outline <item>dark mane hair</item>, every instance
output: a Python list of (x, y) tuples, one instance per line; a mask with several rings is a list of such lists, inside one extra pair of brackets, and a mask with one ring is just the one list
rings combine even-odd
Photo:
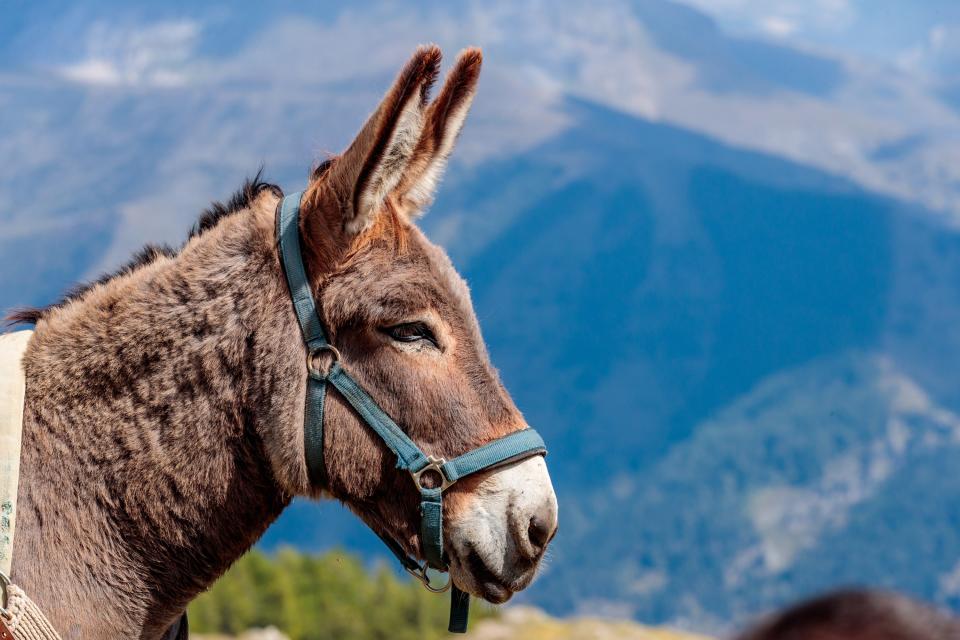
[(223, 219), (248, 208), (262, 191), (269, 190), (279, 197), (283, 195), (282, 191), (277, 185), (265, 182), (261, 179), (263, 170), (262, 166), (252, 179), (247, 179), (241, 187), (226, 203), (215, 201), (205, 210), (201, 214), (198, 220), (191, 230), (189, 235), (188, 240), (201, 235), (206, 231), (218, 225)]
[[(79, 284), (72, 287), (56, 302), (42, 307), (23, 307), (12, 310), (5, 318), (8, 326), (20, 324), (35, 324), (53, 310), (63, 307), (80, 298), (93, 288), (136, 271), (162, 257), (172, 258), (178, 255), (183, 246), (176, 248), (167, 245), (147, 244), (133, 255), (125, 264), (113, 271), (104, 274), (93, 281)], [(248, 178), (241, 187), (226, 203), (214, 201), (208, 208), (203, 211), (189, 233), (187, 241), (202, 234), (218, 225), (223, 219), (247, 209), (262, 191), (269, 190), (278, 196), (283, 196), (282, 191), (277, 185), (262, 181), (262, 167), (253, 178)]]

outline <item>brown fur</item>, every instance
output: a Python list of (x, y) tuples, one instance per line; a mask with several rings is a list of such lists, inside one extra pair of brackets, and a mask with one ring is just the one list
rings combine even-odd
[(944, 613), (894, 593), (860, 590), (851, 590), (832, 593), (802, 602), (772, 616), (741, 636), (736, 640), (960, 640), (960, 622)]
[[(303, 438), (306, 353), (277, 256), (274, 219), (279, 193), (260, 188), (241, 209), (221, 216), (192, 237), (179, 253), (161, 253), (37, 316), (36, 332), (25, 356), (27, 390), (13, 577), (44, 610), (66, 639), (155, 638), (256, 540), (294, 496), (330, 494), (344, 502), (371, 527), (400, 541), (410, 552), (419, 555), (417, 499), (410, 477), (396, 470), (393, 456), (335, 391), (330, 394), (325, 416), (326, 486), (311, 486), (305, 466)], [(400, 180), (381, 160), (398, 149), (395, 134), (406, 103), (417, 97), (420, 110), (440, 59), (437, 48), (420, 49), (351, 147), (316, 176), (306, 195), (303, 226), (308, 268), (330, 336), (351, 372), (426, 452), (451, 458), (525, 425), (489, 362), (466, 288), (442, 250), (431, 244), (396, 205), (405, 195), (396, 191), (376, 202), (362, 233), (350, 235), (359, 195), (375, 181)], [(381, 329), (414, 319), (429, 323), (440, 345), (396, 343)], [(468, 505), (475, 479), (450, 489), (447, 518)], [(454, 73), (451, 82), (473, 86), (480, 59), (471, 53), (470, 80)], [(428, 116), (433, 125), (424, 135), (436, 137), (437, 115)], [(445, 100), (463, 100), (445, 89)]]

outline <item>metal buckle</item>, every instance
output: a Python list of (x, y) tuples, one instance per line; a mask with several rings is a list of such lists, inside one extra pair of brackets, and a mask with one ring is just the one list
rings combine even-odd
[(424, 587), (429, 591), (433, 593), (443, 593), (449, 590), (452, 585), (452, 580), (448, 577), (447, 582), (440, 587), (436, 587), (431, 584), (430, 579), (427, 573), (429, 568), (425, 562), (422, 566), (418, 566), (417, 569), (412, 569), (408, 567), (404, 566), (405, 570), (423, 584)]
[(454, 481), (450, 481), (444, 473), (442, 468), (446, 461), (445, 459), (436, 457), (431, 455), (427, 457), (428, 463), (424, 467), (417, 471), (409, 471), (418, 489), (428, 488), (421, 485), (421, 477), (426, 473), (430, 471), (435, 471), (441, 479), (440, 489), (441, 493), (454, 484)]
[(326, 344), (309, 351), (306, 361), (309, 374), (315, 377), (324, 378), (329, 371), (325, 372), (319, 369), (316, 365), (315, 361), (318, 356), (325, 352), (329, 352), (333, 358), (332, 364), (341, 360), (341, 355), (337, 348), (330, 344)]

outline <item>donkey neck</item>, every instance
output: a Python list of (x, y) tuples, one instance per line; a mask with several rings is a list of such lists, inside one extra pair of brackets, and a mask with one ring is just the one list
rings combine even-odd
[(274, 249), (271, 202), (256, 202), (252, 210), (231, 216), (189, 243), (177, 258), (163, 258), (98, 288), (40, 322), (25, 360), (28, 383), (18, 527), (14, 553), (14, 578), (46, 610), (66, 638), (75, 630), (78, 637), (155, 637), (259, 537), (290, 500), (289, 481), (279, 482), (274, 469), (287, 462), (297, 474), (302, 454), (297, 437), (284, 444), (278, 418), (302, 410), (302, 363), (288, 298)]

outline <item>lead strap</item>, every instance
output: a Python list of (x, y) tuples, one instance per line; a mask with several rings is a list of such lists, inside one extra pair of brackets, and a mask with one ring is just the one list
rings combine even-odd
[(451, 591), (450, 611), (449, 618), (448, 631), (452, 633), (466, 633), (468, 624), (470, 595), (454, 585)]

